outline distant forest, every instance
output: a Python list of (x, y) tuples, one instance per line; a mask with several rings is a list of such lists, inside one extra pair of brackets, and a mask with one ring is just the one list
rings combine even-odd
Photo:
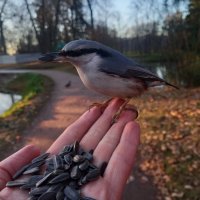
[[(10, 49), (18, 53), (37, 52), (44, 52), (56, 51), (62, 48), (65, 43), (71, 40), (82, 38), (96, 40), (117, 49), (130, 56), (148, 55), (161, 61), (165, 61), (176, 62), (184, 72), (181, 76), (189, 76), (185, 78), (187, 79), (192, 76), (194, 78), (194, 82), (188, 85), (199, 85), (200, 61), (200, 0), (165, 0), (161, 1), (153, 0), (132, 0), (129, 11), (134, 10), (135, 13), (130, 14), (130, 19), (124, 24), (120, 24), (120, 15), (111, 8), (115, 1), (107, 0), (35, 0), (0, 0), (0, 54), (7, 54)], [(139, 19), (133, 23), (131, 15), (134, 15), (134, 19)], [(185, 10), (179, 8), (181, 4)]]

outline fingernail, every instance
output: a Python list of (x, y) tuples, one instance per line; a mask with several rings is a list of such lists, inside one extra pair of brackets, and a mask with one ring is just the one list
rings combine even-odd
[(125, 109), (125, 110), (130, 111), (134, 113), (134, 119), (137, 119), (139, 114), (139, 113), (136, 107), (132, 105), (127, 105)]

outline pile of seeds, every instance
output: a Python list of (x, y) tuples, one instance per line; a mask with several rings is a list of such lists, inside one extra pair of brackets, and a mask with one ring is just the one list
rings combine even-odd
[[(21, 168), (13, 177), (14, 181), (9, 181), (6, 186), (9, 187), (19, 187), (25, 190), (29, 190), (29, 200), (94, 200), (93, 198), (87, 197), (83, 197), (80, 192), (81, 187), (91, 181), (96, 180), (99, 176), (103, 176), (107, 164), (104, 161), (99, 168), (92, 163), (93, 159), (93, 150), (86, 152), (80, 147), (78, 141), (73, 144), (65, 146), (61, 152), (57, 155), (50, 156), (48, 152), (35, 158), (28, 164)], [(20, 179), (16, 179), (20, 177)]]

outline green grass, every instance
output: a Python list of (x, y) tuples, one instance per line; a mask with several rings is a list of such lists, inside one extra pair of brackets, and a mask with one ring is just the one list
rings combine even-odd
[(6, 88), (8, 91), (12, 91), (15, 93), (21, 94), (22, 96), (22, 100), (13, 104), (13, 106), (8, 110), (1, 115), (0, 116), (1, 117), (7, 117), (11, 115), (15, 112), (20, 112), (21, 109), (23, 109), (23, 107), (29, 104), (29, 100), (31, 99), (38, 94), (44, 91), (44, 77), (40, 75), (27, 73), (28, 74), (22, 74), (17, 76), (17, 78), (16, 78), (7, 84)]
[(46, 76), (35, 74), (27, 73), (25, 74), (21, 74), (11, 81), (5, 85), (5, 90), (12, 91), (22, 95), (22, 100), (16, 103), (8, 110), (0, 116), (0, 160), (7, 156), (11, 153), (15, 151), (15, 148), (20, 147), (20, 142), (23, 138), (23, 132), (27, 127), (30, 124), (49, 98), (53, 87), (53, 81)]

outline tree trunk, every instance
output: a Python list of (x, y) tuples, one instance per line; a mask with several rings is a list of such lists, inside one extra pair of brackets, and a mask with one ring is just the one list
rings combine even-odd
[(29, 7), (28, 0), (24, 0), (26, 5), (27, 10), (29, 14), (30, 19), (35, 33), (36, 37), (37, 40), (41, 51), (43, 52), (43, 46), (40, 39), (40, 36), (37, 30), (34, 20)]
[(55, 22), (53, 33), (53, 46), (55, 49), (56, 43), (57, 45), (58, 29), (59, 18), (60, 12), (60, 4), (61, 0), (58, 0), (56, 6), (55, 20), (54, 24)]
[(4, 1), (1, 8), (0, 13), (0, 46), (1, 44), (0, 48), (0, 52), (1, 50), (3, 54), (7, 54), (7, 50), (6, 45), (4, 34), (3, 24), (2, 15), (4, 11), (5, 6), (8, 0), (4, 0)]
[(87, 0), (88, 8), (89, 6), (90, 16), (90, 21), (91, 31), (95, 30), (94, 29), (94, 21), (93, 12), (91, 0)]

